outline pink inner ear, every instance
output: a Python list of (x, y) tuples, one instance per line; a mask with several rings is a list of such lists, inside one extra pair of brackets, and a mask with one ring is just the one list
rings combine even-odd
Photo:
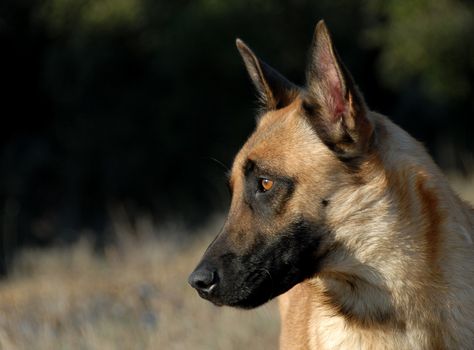
[(332, 116), (336, 119), (346, 112), (347, 108), (340, 85), (339, 86), (335, 86), (331, 85), (330, 88), (330, 93), (332, 97), (331, 101), (332, 99), (333, 104), (329, 110), (332, 112)]
[(323, 88), (324, 99), (327, 105), (327, 109), (335, 120), (339, 118), (347, 109), (347, 102), (345, 99), (344, 93), (342, 90), (342, 84), (337, 68), (337, 63), (329, 47), (327, 47), (319, 52), (318, 66), (319, 74)]

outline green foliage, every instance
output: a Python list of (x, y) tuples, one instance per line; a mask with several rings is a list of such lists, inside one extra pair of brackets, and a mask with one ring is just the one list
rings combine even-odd
[(40, 6), (38, 14), (38, 18), (43, 21), (53, 35), (61, 36), (61, 34), (72, 30), (80, 32), (101, 31), (108, 31), (119, 30), (125, 28), (137, 28), (143, 16), (144, 4), (143, 0), (44, 0)]
[(381, 79), (395, 90), (408, 81), (419, 78), (423, 89), (430, 97), (447, 99), (452, 98), (465, 98), (473, 93), (469, 75), (465, 72), (474, 70), (474, 7), (473, 3), (454, 0), (440, 0), (436, 1), (426, 0), (389, 0), (387, 1), (370, 1), (367, 10), (368, 16), (375, 18), (383, 18), (376, 25), (366, 31), (366, 35), (370, 44), (380, 49), (381, 53), (378, 62)]

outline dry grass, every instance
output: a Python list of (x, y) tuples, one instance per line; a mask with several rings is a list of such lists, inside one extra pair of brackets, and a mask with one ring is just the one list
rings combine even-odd
[(451, 184), (453, 189), (458, 193), (460, 197), (467, 201), (474, 207), (474, 171), (471, 176), (467, 177), (454, 173), (447, 176)]
[[(26, 251), (17, 261), (13, 275), (9, 279), (0, 282), (0, 349), (193, 349), (276, 349), (279, 326), (276, 304), (273, 302), (253, 311), (243, 311), (227, 308), (218, 308), (203, 300), (187, 285), (186, 279), (222, 221), (218, 219), (206, 229), (191, 236), (176, 228), (168, 228), (156, 234), (149, 221), (145, 218), (133, 226), (122, 220), (117, 220), (115, 229), (119, 244), (107, 250), (105, 256), (97, 257), (86, 240), (68, 248), (56, 248), (39, 251)], [(468, 179), (453, 175), (450, 179), (456, 191), (465, 199), (474, 204), (474, 176)], [(189, 237), (200, 238), (193, 241)]]
[[(176, 234), (177, 229), (168, 229), (158, 234), (158, 238), (153, 238), (148, 234), (150, 227), (137, 237), (136, 232), (128, 233), (121, 224), (120, 245), (107, 250), (104, 257), (96, 257), (87, 241), (83, 241), (70, 248), (57, 248), (46, 250), (25, 252), (17, 263), (13, 277), (0, 283), (0, 349), (199, 349), (276, 349), (279, 325), (275, 302), (253, 311), (244, 311), (227, 308), (218, 308), (200, 298), (187, 284), (187, 278), (213, 236), (199, 233), (200, 241), (190, 242), (188, 236), (181, 236), (184, 240), (165, 237)], [(210, 225), (208, 232), (217, 232), (219, 225)]]

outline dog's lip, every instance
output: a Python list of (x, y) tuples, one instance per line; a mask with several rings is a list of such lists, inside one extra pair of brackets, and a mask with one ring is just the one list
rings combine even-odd
[(218, 300), (218, 298), (210, 294), (204, 292), (200, 292), (198, 291), (199, 296), (204, 299), (210, 302), (216, 306), (220, 307), (224, 305), (226, 304)]
[(216, 285), (213, 285), (208, 288), (203, 290), (197, 290), (198, 293), (200, 297), (210, 302), (216, 306), (220, 307), (225, 306), (230, 306), (239, 307), (240, 303), (245, 300), (233, 300), (232, 302), (228, 302), (219, 295), (217, 289), (218, 289)]

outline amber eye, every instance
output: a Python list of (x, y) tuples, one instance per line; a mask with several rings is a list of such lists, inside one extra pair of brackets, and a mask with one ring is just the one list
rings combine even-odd
[(259, 190), (260, 192), (264, 192), (268, 191), (272, 189), (274, 183), (272, 180), (265, 178), (260, 178), (259, 181)]

